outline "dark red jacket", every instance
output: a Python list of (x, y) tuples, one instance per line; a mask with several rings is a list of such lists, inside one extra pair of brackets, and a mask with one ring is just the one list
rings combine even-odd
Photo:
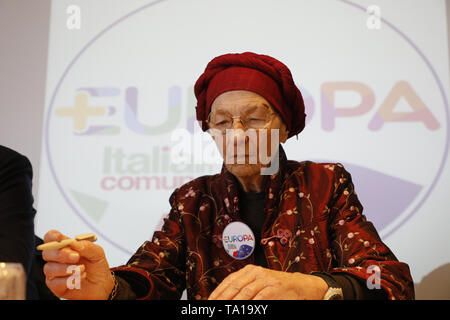
[[(372, 283), (375, 275), (372, 266), (379, 266), (382, 289), (386, 291), (390, 299), (414, 299), (414, 288), (408, 265), (400, 262), (381, 240), (372, 223), (367, 221), (362, 212), (363, 208), (357, 197), (349, 174), (341, 164), (288, 161), (280, 146), (280, 169), (277, 174), (270, 177), (265, 185), (266, 202), (265, 209), (266, 217), (261, 236), (269, 269), (291, 272), (300, 272), (308, 274), (315, 271), (334, 273), (347, 273)], [(238, 181), (224, 166), (220, 174), (199, 177), (175, 190), (170, 198), (171, 210), (161, 231), (155, 232), (152, 241), (145, 242), (125, 265), (111, 269), (130, 282), (140, 283), (145, 293), (142, 299), (179, 299), (184, 289), (187, 289), (188, 299), (207, 299), (210, 294), (226, 276), (250, 263), (254, 263), (253, 255), (244, 260), (235, 260), (226, 253), (222, 246), (222, 231), (232, 221), (241, 221), (239, 214)], [(277, 234), (289, 235), (283, 241)]]

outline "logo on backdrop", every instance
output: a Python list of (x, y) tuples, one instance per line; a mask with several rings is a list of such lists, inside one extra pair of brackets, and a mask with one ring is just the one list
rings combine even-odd
[[(174, 75), (167, 75), (167, 79), (158, 79), (150, 72), (143, 81), (133, 82), (141, 68), (150, 62), (147, 56), (140, 61), (138, 57), (131, 70), (115, 69), (122, 65), (130, 66), (129, 55), (117, 53), (112, 60), (98, 61), (102, 45), (106, 47), (119, 37), (136, 52), (140, 52), (141, 40), (126, 39), (120, 32), (123, 20), (143, 28), (141, 19), (133, 20), (137, 13), (146, 14), (157, 2), (152, 2), (114, 22), (85, 45), (70, 63), (56, 85), (47, 112), (45, 127), (46, 150), (52, 175), (63, 197), (70, 207), (87, 225), (87, 229), (98, 234), (125, 252), (130, 253), (134, 250), (112, 240), (117, 227), (129, 229), (129, 234), (139, 242), (149, 236), (149, 227), (159, 223), (161, 215), (169, 210), (168, 197), (174, 189), (200, 175), (217, 173), (221, 166), (221, 159), (209, 135), (201, 132), (195, 120), (193, 83), (207, 62), (206, 57), (199, 61), (196, 72), (187, 73), (185, 84), (177, 84)], [(367, 32), (380, 33), (393, 38), (407, 48), (408, 57), (427, 72), (427, 88), (416, 79), (392, 72), (384, 80), (384, 72), (379, 72), (377, 77), (349, 80), (345, 72), (341, 72), (339, 82), (325, 72), (319, 76), (321, 83), (314, 88), (306, 79), (298, 79), (307, 109), (307, 125), (299, 140), (291, 139), (285, 147), (289, 159), (299, 160), (312, 159), (341, 162), (352, 175), (358, 194), (369, 220), (373, 221), (382, 236), (388, 236), (408, 220), (426, 200), (438, 179), (445, 161), (448, 147), (448, 106), (441, 82), (428, 59), (409, 38), (388, 21), (380, 17), (383, 27)], [(193, 162), (173, 163), (171, 153), (179, 141), (174, 140), (174, 133), (181, 131), (191, 137)], [(336, 5), (350, 8), (349, 16), (367, 15), (366, 9), (349, 1), (336, 1)], [(304, 67), (300, 59), (297, 63), (287, 63), (295, 76), (306, 73), (295, 71)], [(236, 251), (244, 256), (253, 250), (251, 244), (244, 248), (236, 246)], [(357, 46), (370, 45), (370, 41), (361, 36)], [(378, 64), (368, 71), (380, 71)], [(201, 153), (201, 161), (193, 161)], [(147, 80), (156, 86), (148, 87)], [(169, 58), (158, 63), (169, 63)], [(361, 28), (368, 30), (364, 23)], [(350, 69), (359, 67), (348, 65)]]

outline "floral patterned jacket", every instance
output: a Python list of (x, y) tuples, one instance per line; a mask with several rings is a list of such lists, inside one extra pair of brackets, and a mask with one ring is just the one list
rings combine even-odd
[[(288, 161), (280, 145), (280, 165), (278, 173), (270, 177), (265, 185), (265, 211), (266, 217), (261, 235), (262, 243), (269, 268), (280, 271), (309, 273), (319, 271), (330, 273), (347, 273), (364, 280), (373, 279), (374, 265), (379, 268), (381, 279), (380, 285), (390, 299), (414, 299), (414, 288), (408, 265), (397, 261), (396, 257), (381, 240), (372, 223), (368, 221), (362, 213), (363, 208), (356, 195), (350, 175), (341, 164)], [(236, 260), (229, 256), (223, 248), (221, 236), (225, 226), (234, 221), (241, 221), (239, 214), (238, 181), (224, 166), (220, 174), (200, 177), (189, 182), (174, 191), (170, 198), (171, 210), (161, 230), (155, 232), (152, 241), (146, 241), (125, 265), (110, 269), (118, 275), (146, 282), (146, 294), (140, 299), (179, 299), (186, 287), (188, 299), (207, 299), (210, 294), (226, 276), (248, 264), (254, 263), (253, 255), (244, 260)]]

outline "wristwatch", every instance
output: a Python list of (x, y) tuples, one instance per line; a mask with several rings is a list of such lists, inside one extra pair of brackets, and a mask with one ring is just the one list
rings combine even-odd
[(342, 288), (339, 288), (329, 287), (327, 291), (324, 296), (323, 300), (343, 300), (343, 297)]
[(327, 284), (329, 288), (328, 289), (323, 298), (323, 300), (343, 300), (343, 293), (342, 289), (334, 279), (332, 276), (326, 273), (322, 272), (313, 272), (312, 275), (318, 276), (322, 278)]

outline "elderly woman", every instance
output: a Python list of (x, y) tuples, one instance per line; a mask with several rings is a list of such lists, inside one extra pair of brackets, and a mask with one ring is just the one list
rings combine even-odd
[[(414, 289), (408, 266), (400, 262), (381, 240), (372, 224), (365, 219), (349, 174), (341, 164), (288, 161), (280, 144), (301, 132), (305, 124), (304, 103), (300, 92), (295, 85), (289, 70), (285, 65), (272, 57), (247, 52), (240, 54), (226, 54), (212, 60), (196, 83), (197, 117), (204, 131), (211, 130), (224, 159), (222, 171), (217, 175), (199, 177), (175, 190), (170, 198), (171, 210), (161, 230), (155, 233), (152, 240), (144, 243), (125, 265), (110, 269), (102, 248), (88, 241), (78, 241), (61, 250), (44, 250), (43, 256), (47, 263), (44, 268), (49, 288), (59, 297), (70, 299), (179, 299), (185, 288), (190, 299), (414, 299)], [(66, 269), (69, 264), (79, 264), (82, 276), (80, 290), (68, 290)], [(49, 231), (45, 237), (45, 242), (65, 239), (59, 231)], [(262, 149), (266, 149), (271, 163), (262, 163)], [(249, 131), (256, 132), (256, 143)], [(262, 135), (263, 130), (271, 134)]]

